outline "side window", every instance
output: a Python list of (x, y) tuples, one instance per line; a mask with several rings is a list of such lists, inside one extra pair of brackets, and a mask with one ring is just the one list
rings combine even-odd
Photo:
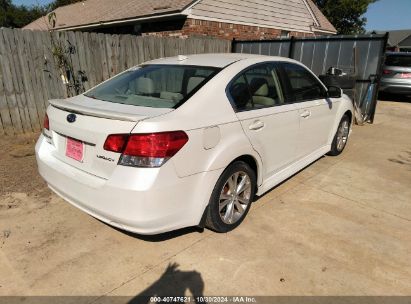
[(229, 91), (230, 94), (235, 104), (235, 106), (238, 111), (246, 110), (247, 108), (251, 108), (252, 104), (252, 102), (249, 88), (246, 80), (244, 74), (242, 74), (235, 79), (230, 86)]
[(275, 106), (284, 104), (284, 99), (276, 69), (274, 65), (268, 64), (263, 64), (254, 67), (246, 71), (241, 75), (237, 77), (231, 85), (229, 91), (236, 105), (237, 110), (241, 111), (244, 110), (249, 110)]
[(289, 63), (285, 63), (281, 65), (287, 78), (288, 78), (291, 90), (292, 90), (292, 101), (297, 102), (324, 98), (326, 92), (323, 86), (319, 82), (308, 70), (301, 66), (296, 64)]

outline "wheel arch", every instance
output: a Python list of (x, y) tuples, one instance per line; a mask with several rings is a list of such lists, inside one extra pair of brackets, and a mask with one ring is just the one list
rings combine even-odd
[[(262, 182), (262, 162), (257, 159), (255, 155), (249, 154), (243, 154), (236, 157), (230, 162), (227, 165), (224, 170), (226, 169), (232, 164), (238, 161), (240, 161), (244, 162), (250, 166), (251, 168), (255, 173), (257, 178), (256, 185), (256, 193), (258, 190), (259, 186), (261, 186)], [(197, 227), (204, 228), (205, 228), (205, 226), (206, 218), (209, 206), (209, 202), (205, 207), (199, 223)]]
[(345, 115), (346, 115), (348, 116), (350, 120), (350, 124), (352, 124), (353, 120), (353, 112), (352, 114), (351, 110), (349, 110), (345, 111), (345, 112), (341, 118)]
[(341, 98), (341, 102), (339, 103), (339, 107), (335, 116), (335, 120), (331, 130), (330, 135), (329, 133), (328, 145), (332, 146), (331, 145), (339, 124), (344, 115), (348, 115), (350, 119), (351, 125), (350, 123), (350, 127), (352, 127), (354, 115), (354, 110), (352, 102), (348, 97), (344, 98)]
[(255, 157), (249, 154), (245, 154), (236, 158), (232, 161), (229, 163), (227, 167), (231, 165), (233, 163), (237, 161), (242, 161), (249, 165), (251, 169), (255, 172), (257, 179), (257, 187), (258, 187), (261, 168), (259, 168), (259, 165)]

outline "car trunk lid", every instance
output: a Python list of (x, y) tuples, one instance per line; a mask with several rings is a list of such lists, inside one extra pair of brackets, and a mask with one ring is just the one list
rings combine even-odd
[(107, 179), (117, 165), (120, 154), (104, 150), (103, 146), (108, 135), (113, 134), (126, 134), (130, 133), (138, 122), (142, 120), (171, 112), (174, 109), (140, 107), (136, 106), (113, 103), (94, 99), (81, 95), (64, 100), (51, 100), (47, 112), (49, 119), (50, 130), (45, 133), (51, 137), (51, 143), (54, 145), (53, 156), (62, 161), (76, 168), (102, 178)]

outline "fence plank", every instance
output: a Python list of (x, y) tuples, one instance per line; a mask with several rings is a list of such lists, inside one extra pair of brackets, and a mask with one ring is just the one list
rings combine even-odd
[[(75, 36), (76, 46), (77, 44), (76, 50), (78, 55), (79, 63), (79, 67), (78, 72), (80, 73), (84, 73), (83, 76), (87, 76), (86, 70), (86, 66), (87, 66), (85, 57), (85, 53), (83, 37), (82, 33), (78, 32), (75, 32)], [(81, 82), (84, 89), (85, 90), (89, 89), (88, 88), (88, 81), (84, 81), (82, 80), (79, 74), (79, 79)]]
[(21, 74), (20, 77), (22, 78), (24, 93), (25, 91), (25, 98), (26, 106), (31, 127), (32, 131), (40, 130), (40, 122), (37, 111), (36, 104), (36, 100), (34, 96), (34, 89), (32, 85), (30, 74), (31, 71), (29, 65), (30, 57), (27, 52), (28, 49), (26, 43), (25, 38), (22, 31), (15, 31), (14, 35), (17, 41), (17, 52), (18, 60), (17, 64), (22, 69), (20, 70)]
[[(36, 32), (35, 35), (31, 36), (32, 56), (33, 61), (34, 65), (34, 70), (36, 82), (36, 86), (39, 98), (37, 101), (38, 103), (38, 112), (40, 117), (44, 117), (45, 113), (45, 110), (47, 106), (47, 102), (49, 98), (47, 91), (47, 86), (44, 82), (43, 76), (45, 67), (44, 64), (46, 60), (46, 56), (44, 54), (43, 44), (40, 40), (41, 36), (41, 32)], [(60, 77), (58, 69), (55, 73)], [(47, 62), (53, 59), (51, 58), (47, 58)]]
[(144, 38), (142, 37), (138, 37), (137, 39), (136, 37), (137, 43), (138, 50), (137, 48), (138, 56), (138, 62), (139, 64), (145, 61), (144, 48)]
[[(38, 118), (39, 118), (39, 128), (41, 128), (45, 110), (44, 106), (44, 102), (43, 102), (46, 98), (43, 93), (42, 84), (40, 78), (39, 68), (37, 64), (38, 58), (36, 58), (37, 54), (36, 50), (35, 39), (37, 36), (28, 31), (24, 31), (25, 41), (27, 48), (26, 50), (28, 58), (28, 76), (30, 79), (31, 84), (30, 86), (33, 90), (34, 102)], [(50, 73), (57, 73), (54, 71), (50, 71)]]
[(15, 132), (19, 133), (23, 132), (23, 128), (17, 103), (17, 98), (15, 92), (12, 75), (11, 71), (13, 67), (12, 66), (11, 53), (6, 33), (7, 29), (3, 29), (1, 32), (3, 43), (0, 43), (0, 51), (2, 54), (1, 62), (3, 73), (4, 91), (5, 89), (6, 100), (9, 108), (12, 124)]
[(92, 35), (97, 35), (94, 33), (84, 33), (83, 36), (83, 40), (85, 51), (86, 68), (85, 68), (88, 79), (88, 83), (90, 87), (90, 88), (96, 85), (97, 83), (96, 76), (94, 72), (93, 57), (92, 45)]
[(103, 55), (100, 49), (99, 48), (100, 43), (99, 42), (99, 36), (97, 35), (93, 35), (92, 38), (92, 45), (94, 50), (93, 54), (93, 58), (94, 72), (96, 75), (96, 79), (97, 83), (100, 83), (105, 80), (104, 75), (102, 64), (101, 65)]
[(25, 72), (22, 67), (19, 61), (19, 54), (18, 39), (22, 40), (21, 39), (21, 32), (8, 29), (7, 28), (5, 32), (7, 37), (10, 49), (12, 56), (10, 57), (12, 66), (11, 71), (13, 80), (13, 84), (15, 88), (17, 105), (19, 110), (21, 120), (24, 133), (25, 132), (33, 132), (31, 124), (30, 117), (27, 105), (27, 98), (26, 93), (24, 89), (23, 76)]
[(111, 35), (108, 35), (104, 38), (106, 38), (106, 52), (107, 62), (109, 69), (109, 77), (111, 77), (115, 75), (114, 67), (113, 62), (114, 57), (113, 50), (113, 40)]
[(101, 33), (100, 33), (97, 35), (99, 46), (100, 57), (102, 69), (102, 74), (103, 80), (106, 80), (110, 78), (109, 68), (107, 60), (107, 49), (106, 44), (105, 35)]
[(0, 71), (0, 111), (1, 125), (2, 129), (1, 134), (14, 134), (13, 126), (10, 112), (7, 101), (6, 90), (4, 80), (3, 64), (5, 62), (3, 58), (4, 57), (4, 53), (2, 50), (2, 46), (6, 45), (5, 44), (3, 40), (2, 29), (0, 29), (0, 66), (1, 64)]

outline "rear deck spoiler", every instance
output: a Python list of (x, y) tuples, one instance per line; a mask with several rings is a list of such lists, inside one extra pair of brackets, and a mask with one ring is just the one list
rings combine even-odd
[[(50, 105), (56, 108), (73, 113), (84, 115), (109, 119), (125, 121), (136, 122), (140, 121), (146, 118), (156, 116), (163, 113), (158, 112), (162, 112), (166, 113), (173, 109), (162, 109), (163, 111), (159, 111), (160, 109), (153, 109), (150, 111), (149, 109), (135, 106), (129, 105), (118, 104), (118, 108), (124, 108), (120, 111), (113, 110), (113, 104), (108, 103), (104, 104), (104, 102), (98, 100), (94, 100), (90, 99), (83, 105), (79, 103), (70, 101), (69, 99), (54, 99), (49, 101)], [(144, 114), (138, 114), (140, 108)]]

